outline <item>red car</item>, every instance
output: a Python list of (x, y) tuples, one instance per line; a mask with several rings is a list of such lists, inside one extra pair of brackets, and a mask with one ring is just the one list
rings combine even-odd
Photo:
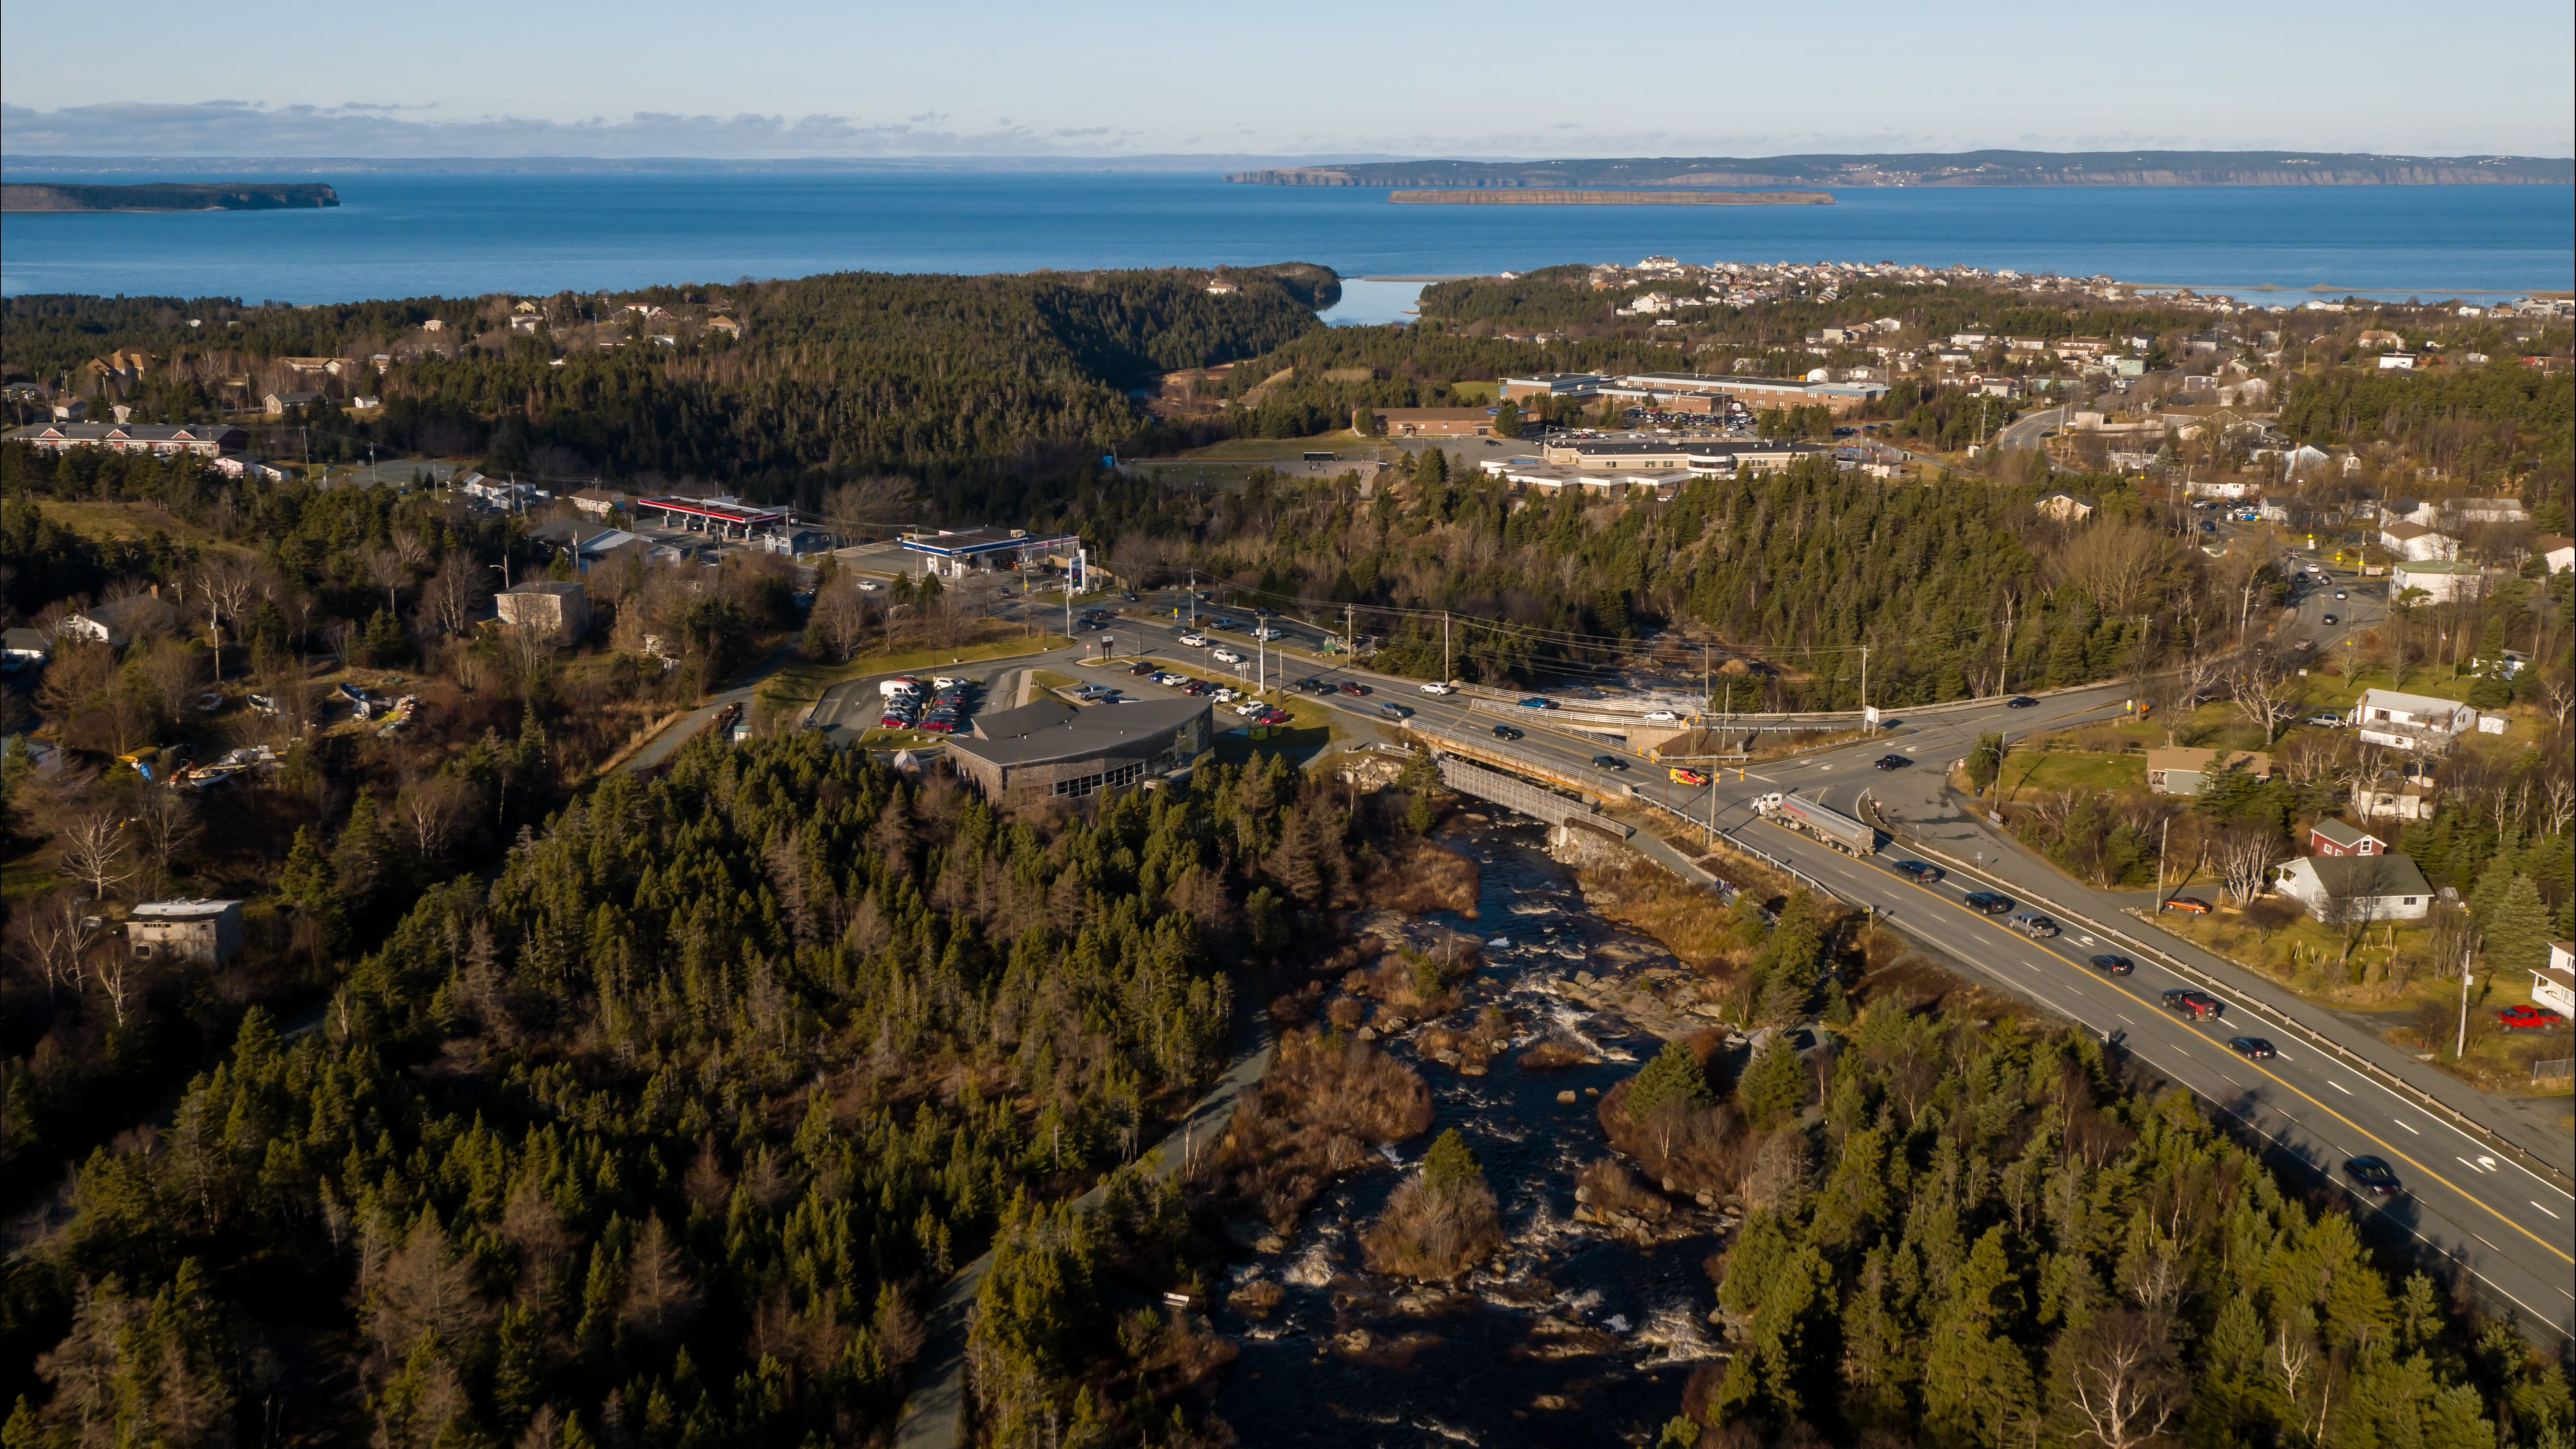
[(2211, 909), (2208, 903), (2195, 898), (2177, 896), (2166, 899), (2162, 904), (2164, 910), (2180, 913), (2199, 915), (2208, 915)]
[(2565, 1019), (2558, 1013), (2549, 1009), (2527, 1004), (2517, 1004), (2497, 1010), (2497, 1028), (2508, 1032), (2529, 1030), (2554, 1031), (2565, 1025)]

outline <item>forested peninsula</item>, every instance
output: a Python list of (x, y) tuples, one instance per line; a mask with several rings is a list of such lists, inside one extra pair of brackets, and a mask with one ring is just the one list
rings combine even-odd
[(122, 211), (240, 211), (335, 208), (341, 204), (332, 185), (316, 183), (221, 183), (75, 184), (51, 183), (12, 183), (0, 186), (0, 211), (15, 213), (113, 212)]
[(2565, 158), (2506, 157), (2426, 157), (2325, 153), (2166, 151), (2070, 153), (1993, 150), (1956, 153), (1818, 154), (1767, 157), (1593, 158), (1539, 160), (1425, 160), (1268, 168), (1228, 175), (1228, 182), (1269, 185), (1446, 187), (1751, 186), (1791, 185), (1876, 186), (2089, 186), (2569, 184), (2576, 181), (2576, 164)]
[(1486, 189), (1433, 188), (1391, 191), (1387, 199), (1392, 204), (1488, 205), (1832, 205), (1834, 197), (1827, 191), (1798, 191), (1551, 189), (1532, 188)]

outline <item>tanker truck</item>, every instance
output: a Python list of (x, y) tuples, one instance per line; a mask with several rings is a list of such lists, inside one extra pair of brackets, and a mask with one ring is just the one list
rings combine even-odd
[(1834, 848), (1858, 857), (1872, 856), (1876, 848), (1876, 831), (1864, 822), (1793, 793), (1774, 792), (1758, 797), (1752, 804), (1758, 815), (1782, 826), (1806, 833)]

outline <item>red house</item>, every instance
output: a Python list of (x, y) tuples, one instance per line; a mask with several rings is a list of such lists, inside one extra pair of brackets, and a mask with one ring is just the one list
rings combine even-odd
[(2333, 817), (2325, 817), (2312, 826), (2309, 846), (2312, 855), (2337, 857), (2387, 854), (2388, 846), (2383, 840)]

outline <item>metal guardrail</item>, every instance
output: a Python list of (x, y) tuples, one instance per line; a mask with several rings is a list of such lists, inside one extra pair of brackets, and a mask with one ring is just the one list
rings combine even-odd
[(2245, 997), (2235, 986), (2222, 982), (2161, 948), (2104, 924), (2081, 912), (2071, 910), (2014, 882), (2008, 882), (1921, 841), (1904, 836), (1888, 825), (1882, 814), (1878, 825), (1911, 850), (2035, 903), (2062, 920), (2071, 920), (2127, 945), (2213, 992), (2223, 992), (2302, 1036), (2307, 1043), (2329, 1053), (2350, 1067), (2512, 1158), (2562, 1190), (2576, 1192), (2576, 1181), (2560, 1170), (2437, 1098), (2327, 1037), (2277, 1005)]

